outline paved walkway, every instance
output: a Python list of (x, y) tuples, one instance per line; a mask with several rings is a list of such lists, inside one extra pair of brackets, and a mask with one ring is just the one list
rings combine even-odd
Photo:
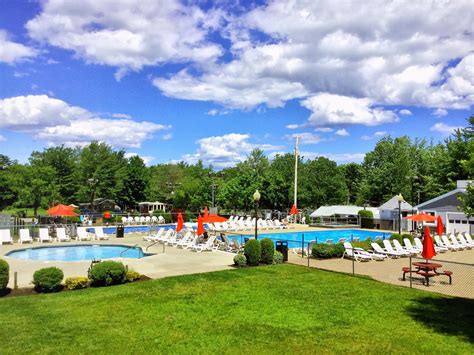
[[(206, 272), (229, 269), (233, 263), (234, 254), (219, 251), (198, 253), (173, 247), (167, 246), (163, 249), (163, 244), (158, 244), (147, 250), (154, 255), (138, 259), (121, 258), (113, 260), (120, 260), (131, 269), (152, 278), (160, 278), (170, 276)], [(14, 272), (17, 272), (18, 282), (18, 287), (27, 287), (31, 286), (31, 282), (35, 271), (41, 268), (52, 266), (56, 266), (62, 269), (65, 275), (65, 278), (75, 276), (87, 276), (87, 271), (91, 263), (90, 261), (61, 262), (57, 261), (36, 261), (15, 259), (4, 255), (9, 251), (17, 249), (51, 245), (94, 244), (122, 244), (132, 246), (137, 244), (144, 249), (152, 243), (143, 240), (142, 236), (127, 236), (123, 239), (119, 239), (112, 237), (108, 240), (103, 241), (80, 242), (72, 241), (68, 243), (55, 243), (41, 244), (37, 243), (21, 245), (17, 243), (13, 245), (0, 245), (0, 257), (6, 260), (10, 266), (10, 280), (9, 287), (13, 287), (13, 282)]]
[[(459, 297), (474, 298), (474, 250), (465, 250), (463, 251), (442, 253), (437, 255), (432, 261), (443, 265), (442, 270), (448, 270), (453, 272), (453, 280), (450, 286), (448, 276), (439, 276), (431, 278), (429, 287), (424, 286), (419, 275), (412, 273), (412, 287), (427, 291), (436, 292)], [(406, 275), (406, 281), (402, 281), (402, 267), (409, 267), (409, 258), (402, 258), (398, 259), (389, 259), (382, 261), (354, 262), (354, 270), (356, 274), (369, 276), (377, 280), (388, 283), (408, 287), (410, 287), (409, 274)], [(351, 259), (333, 259), (323, 260), (309, 259), (309, 265), (316, 268), (348, 273), (352, 273), (353, 264)], [(301, 265), (308, 265), (308, 259), (290, 252), (289, 257), (289, 262)], [(412, 262), (419, 262), (425, 260), (420, 258), (412, 258)], [(456, 263), (467, 263), (472, 265), (461, 265)]]

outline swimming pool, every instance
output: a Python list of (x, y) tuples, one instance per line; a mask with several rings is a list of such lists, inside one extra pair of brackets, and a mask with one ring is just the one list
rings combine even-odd
[[(323, 243), (330, 240), (334, 243), (337, 243), (339, 239), (344, 238), (349, 241), (353, 238), (359, 238), (359, 240), (365, 240), (369, 238), (374, 239), (378, 237), (382, 239), (388, 238), (392, 233), (377, 231), (371, 231), (352, 229), (346, 229), (342, 230), (336, 230), (304, 232), (296, 232), (286, 231), (283, 233), (277, 233), (259, 234), (258, 239), (269, 238), (276, 242), (277, 240), (288, 241), (289, 248), (297, 248), (301, 247), (303, 239), (305, 243), (315, 242), (319, 243)], [(228, 237), (242, 239), (253, 236), (254, 235), (230, 236)]]
[(145, 254), (141, 248), (137, 247), (132, 247), (124, 245), (101, 245), (97, 244), (93, 245), (89, 244), (85, 245), (54, 246), (42, 247), (36, 247), (17, 250), (12, 251), (6, 254), (6, 256), (23, 260), (52, 261), (77, 261), (119, 258), (142, 258), (151, 254)]

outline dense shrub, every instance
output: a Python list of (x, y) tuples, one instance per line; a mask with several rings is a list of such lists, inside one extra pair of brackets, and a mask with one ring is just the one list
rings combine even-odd
[(120, 262), (112, 261), (105, 261), (96, 264), (90, 269), (89, 273), (89, 277), (92, 285), (97, 286), (107, 286), (116, 284), (120, 284), (124, 282), (126, 274), (126, 270), (124, 265)]
[(273, 257), (273, 263), (275, 264), (279, 264), (283, 263), (283, 254), (281, 252), (277, 251), (275, 251)]
[(373, 215), (372, 211), (368, 210), (360, 210), (358, 213), (359, 217), (361, 218), (361, 222), (360, 223), (362, 228), (372, 229), (373, 227)]
[(240, 254), (236, 254), (238, 255), (235, 255), (233, 260), (235, 265), (239, 267), (243, 267), (247, 265), (247, 260), (245, 256), (246, 255)]
[(413, 236), (409, 234), (403, 234), (401, 235), (397, 233), (395, 233), (390, 236), (389, 240), (395, 240), (395, 239), (399, 241), (403, 246), (404, 244), (403, 239), (406, 238), (408, 238), (413, 244)]
[(312, 256), (316, 258), (323, 258), (321, 259), (327, 258), (342, 257), (344, 250), (343, 244), (339, 243), (335, 244), (329, 244), (324, 243), (320, 244), (314, 244), (312, 248)]
[(259, 264), (261, 253), (261, 246), (259, 241), (255, 239), (251, 239), (245, 243), (244, 252), (247, 260), (247, 264), (251, 266), (255, 266)]
[(55, 292), (61, 290), (61, 283), (64, 277), (64, 274), (62, 270), (56, 267), (49, 267), (47, 268), (39, 269), (34, 273), (33, 278), (33, 283), (37, 292), (46, 292), (44, 293)]
[(0, 260), (0, 293), (6, 289), (9, 281), (9, 265), (5, 260), (1, 259)]
[(260, 261), (266, 264), (271, 264), (273, 263), (274, 251), (275, 251), (274, 244), (272, 240), (268, 238), (265, 238), (260, 241), (261, 247), (261, 254)]
[(137, 272), (132, 270), (128, 270), (126, 273), (125, 277), (125, 281), (128, 282), (133, 282), (140, 279), (141, 278), (141, 274)]
[(89, 285), (89, 281), (87, 277), (70, 277), (65, 280), (65, 285), (67, 289), (72, 290), (83, 289), (88, 287)]
[(165, 219), (165, 223), (172, 223), (172, 217), (171, 213), (164, 212), (160, 210), (155, 210), (153, 213), (153, 215), (157, 217), (161, 216)]

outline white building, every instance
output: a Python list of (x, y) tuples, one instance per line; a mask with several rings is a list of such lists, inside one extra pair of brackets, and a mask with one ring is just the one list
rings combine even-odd
[(466, 193), (466, 189), (469, 183), (470, 185), (474, 181), (462, 180), (458, 180), (456, 189), (455, 189), (435, 198), (420, 204), (414, 207), (420, 212), (429, 213), (435, 215), (440, 215), (446, 228), (446, 233), (463, 232), (471, 233), (472, 229), (473, 229), (474, 219), (469, 219), (460, 209), (460, 202), (458, 198), (461, 195)]
[(156, 201), (157, 202), (141, 202), (137, 205), (139, 205), (139, 212), (142, 214), (151, 214), (155, 211), (159, 211), (166, 212), (166, 210), (167, 204)]

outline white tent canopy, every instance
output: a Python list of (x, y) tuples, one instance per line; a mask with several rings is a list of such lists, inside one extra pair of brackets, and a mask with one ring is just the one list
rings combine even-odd
[[(316, 218), (317, 217), (328, 217), (336, 215), (347, 216), (357, 216), (359, 211), (365, 208), (360, 206), (342, 205), (336, 205), (334, 206), (320, 206), (317, 210), (310, 214), (310, 217)], [(375, 219), (379, 219), (379, 209), (372, 207), (367, 207), (364, 209), (372, 211)]]

